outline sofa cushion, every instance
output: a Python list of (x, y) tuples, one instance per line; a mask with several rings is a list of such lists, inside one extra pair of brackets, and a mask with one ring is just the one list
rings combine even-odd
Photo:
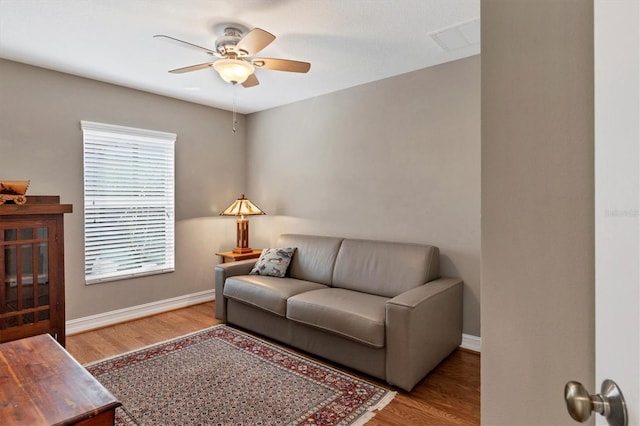
[(283, 317), (286, 315), (287, 299), (295, 294), (327, 287), (324, 285), (306, 281), (288, 278), (279, 278), (267, 276), (251, 275), (228, 277), (225, 282), (223, 293), (224, 297), (237, 300), (271, 312)]
[(389, 297), (394, 297), (410, 289), (414, 288), (439, 277), (439, 251), (437, 247), (426, 245), (350, 239), (345, 239), (340, 247), (334, 268), (332, 285), (336, 287), (354, 290)]
[(296, 247), (297, 249), (292, 259), (288, 273), (288, 277), (330, 285), (331, 285), (334, 265), (337, 254), (343, 239), (341, 238), (318, 236), (291, 234), (285, 234), (280, 236), (277, 242), (277, 247)]
[(293, 255), (296, 249), (294, 248), (264, 248), (261, 255), (249, 274), (252, 275), (258, 275), (278, 277), (284, 277), (288, 268)]
[(287, 318), (293, 321), (324, 330), (373, 347), (380, 348), (385, 347), (385, 303), (389, 300), (388, 298), (342, 289), (326, 288), (298, 294), (289, 298), (287, 304)]

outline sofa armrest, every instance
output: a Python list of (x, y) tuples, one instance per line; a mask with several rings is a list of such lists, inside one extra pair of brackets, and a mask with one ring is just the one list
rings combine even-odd
[(462, 338), (462, 322), (463, 280), (451, 278), (441, 278), (429, 282), (421, 286), (407, 291), (389, 300), (386, 304), (386, 335), (387, 357), (386, 375), (388, 383), (409, 391), (430, 371), (447, 356), (460, 345)]
[(215, 270), (215, 317), (226, 323), (226, 301), (224, 298), (223, 293), (225, 280), (229, 277), (240, 275), (248, 275), (256, 261), (255, 259), (244, 260), (226, 263), (216, 265)]

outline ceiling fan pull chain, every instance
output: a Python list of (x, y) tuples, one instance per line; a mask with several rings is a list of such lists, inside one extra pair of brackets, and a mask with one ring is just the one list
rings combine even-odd
[(232, 127), (232, 132), (236, 134), (236, 127), (237, 121), (236, 114), (236, 95), (237, 85), (234, 81), (233, 86), (233, 106)]

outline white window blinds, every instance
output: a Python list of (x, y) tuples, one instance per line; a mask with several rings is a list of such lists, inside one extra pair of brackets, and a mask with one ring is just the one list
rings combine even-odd
[(165, 272), (174, 270), (174, 158), (176, 134), (85, 121), (81, 121), (84, 144), (84, 217), (85, 239), (85, 281), (89, 284)]

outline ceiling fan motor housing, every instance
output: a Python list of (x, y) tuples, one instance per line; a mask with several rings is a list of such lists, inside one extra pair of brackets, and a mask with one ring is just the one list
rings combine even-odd
[(249, 52), (241, 51), (236, 50), (237, 44), (243, 36), (243, 32), (239, 29), (234, 27), (227, 27), (224, 31), (224, 35), (220, 37), (216, 40), (216, 50), (222, 55), (247, 56)]

